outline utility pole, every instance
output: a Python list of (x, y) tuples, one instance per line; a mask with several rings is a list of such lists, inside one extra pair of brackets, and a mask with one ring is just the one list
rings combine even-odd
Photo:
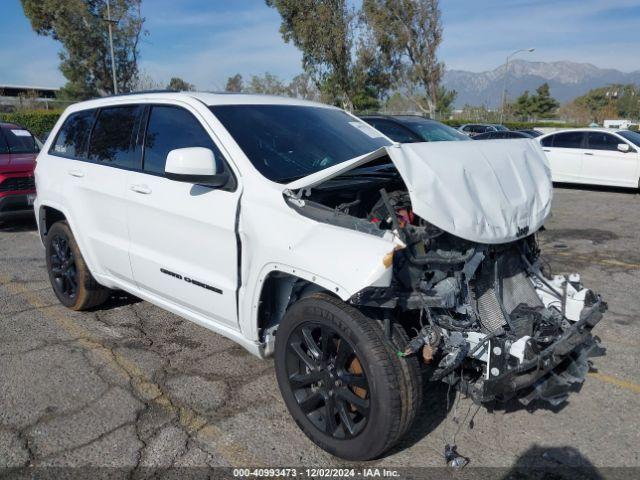
[(115, 23), (111, 20), (110, 9), (110, 0), (107, 0), (107, 18), (109, 39), (110, 45), (111, 65), (112, 69), (113, 85), (114, 94), (118, 94), (117, 82), (115, 61), (114, 54), (113, 44), (112, 27), (112, 23)]
[(531, 52), (535, 51), (535, 48), (531, 48), (525, 49), (516, 50), (506, 57), (505, 66), (503, 89), (501, 103), (500, 120), (500, 124), (504, 123), (503, 122), (505, 105), (506, 101), (507, 85), (507, 80), (509, 65), (510, 58), (519, 53), (524, 52)]

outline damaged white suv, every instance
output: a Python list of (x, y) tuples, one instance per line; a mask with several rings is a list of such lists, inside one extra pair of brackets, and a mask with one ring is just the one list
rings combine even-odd
[(342, 110), (324, 105), (275, 97), (194, 93), (152, 93), (120, 96), (76, 104), (65, 111), (38, 157), (36, 210), (51, 284), (62, 304), (79, 311), (105, 302), (111, 288), (124, 290), (235, 340), (258, 357), (274, 354), (277, 378), (286, 405), (301, 429), (323, 449), (346, 459), (369, 459), (382, 455), (409, 429), (421, 402), (423, 380), (445, 381), (480, 403), (513, 397), (561, 401), (573, 385), (583, 382), (588, 367), (587, 358), (597, 344), (590, 332), (607, 307), (600, 297), (581, 285), (578, 275), (544, 277), (535, 236), (550, 212), (552, 189), (549, 167), (540, 146), (528, 140), (394, 144), (376, 130)]

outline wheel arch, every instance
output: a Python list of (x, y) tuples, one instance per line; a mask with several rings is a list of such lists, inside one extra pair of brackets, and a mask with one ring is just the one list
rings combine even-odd
[(61, 209), (46, 205), (40, 205), (38, 213), (38, 227), (41, 240), (44, 244), (46, 235), (54, 223), (65, 220), (68, 221), (67, 216)]
[(309, 279), (303, 272), (290, 271), (281, 268), (269, 270), (262, 279), (256, 304), (255, 325), (259, 341), (264, 344), (264, 354), (269, 357), (273, 352), (275, 333), (282, 319), (290, 306), (299, 300), (319, 292), (322, 292), (341, 300), (336, 291), (340, 291), (339, 287), (335, 287), (317, 282), (317, 277), (313, 276)]

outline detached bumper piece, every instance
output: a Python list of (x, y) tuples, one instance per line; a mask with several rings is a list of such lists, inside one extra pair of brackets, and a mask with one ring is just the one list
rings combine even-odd
[(607, 309), (607, 304), (599, 298), (592, 306), (583, 310), (580, 320), (569, 327), (556, 341), (540, 352), (535, 354), (530, 351), (524, 361), (517, 365), (509, 365), (509, 354), (495, 355), (495, 352), (505, 352), (504, 345), (500, 346), (500, 338), (491, 340), (489, 371), (502, 373), (473, 381), (452, 374), (442, 380), (456, 386), (459, 390), (468, 395), (477, 403), (483, 403), (495, 400), (504, 401), (514, 397), (526, 405), (535, 400), (544, 400), (555, 406), (565, 401), (571, 391), (578, 390), (583, 382), (589, 370), (589, 358), (602, 355), (605, 351), (599, 344), (599, 339), (591, 335), (592, 328), (602, 319), (602, 315)]

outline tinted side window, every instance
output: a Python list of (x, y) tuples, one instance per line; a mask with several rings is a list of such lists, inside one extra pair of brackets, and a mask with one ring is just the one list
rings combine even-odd
[(553, 144), (553, 142), (555, 135), (550, 135), (552, 136), (545, 137), (545, 138), (541, 140), (541, 145), (547, 147), (551, 147)]
[(8, 146), (5, 139), (1, 128), (0, 130), (0, 154), (5, 154), (9, 153)]
[(30, 153), (37, 153), (39, 150), (34, 138), (30, 132), (20, 127), (13, 128), (5, 128), (3, 133), (8, 146), (9, 153), (19, 154)]
[(587, 136), (588, 148), (598, 150), (608, 150), (617, 151), (617, 146), (619, 143), (623, 143), (623, 141), (614, 136), (607, 133), (601, 132), (589, 132)]
[(89, 160), (105, 163), (110, 165), (131, 168), (139, 167), (139, 158), (136, 145), (138, 126), (143, 110), (143, 106), (136, 105), (132, 106), (110, 107), (100, 109), (90, 140), (89, 151)]
[(143, 169), (148, 172), (164, 174), (166, 158), (170, 151), (178, 148), (201, 147), (211, 149), (218, 160), (218, 168), (223, 168), (221, 161), (221, 155), (208, 134), (192, 114), (180, 107), (166, 106), (154, 106), (151, 111), (145, 140), (144, 159)]
[(423, 141), (402, 126), (389, 121), (379, 120), (365, 120), (390, 138), (395, 142), (406, 143), (418, 142)]
[(69, 115), (60, 129), (54, 142), (49, 152), (61, 156), (68, 158), (84, 158), (86, 154), (87, 143), (91, 128), (93, 124), (95, 114), (95, 110), (86, 110)]
[(584, 136), (584, 132), (567, 132), (556, 134), (553, 143), (553, 147), (560, 148), (582, 148), (583, 140)]

